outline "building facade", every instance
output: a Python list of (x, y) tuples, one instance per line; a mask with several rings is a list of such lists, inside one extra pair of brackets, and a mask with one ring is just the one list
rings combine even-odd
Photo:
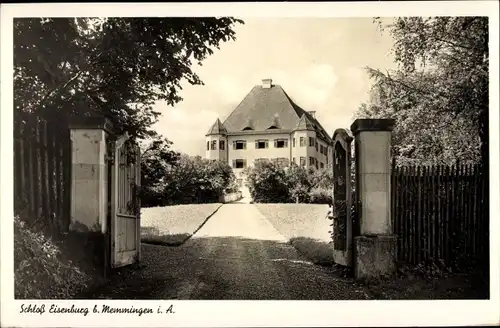
[(268, 160), (288, 168), (292, 163), (304, 167), (314, 167), (318, 169), (325, 169), (331, 164), (333, 156), (331, 138), (315, 117), (315, 111), (306, 111), (293, 102), (280, 85), (273, 85), (271, 79), (264, 79), (261, 84), (254, 87), (223, 123), (218, 118), (206, 134), (206, 159), (223, 161), (231, 166), (240, 184), (244, 186), (244, 179), (243, 170), (260, 160)]

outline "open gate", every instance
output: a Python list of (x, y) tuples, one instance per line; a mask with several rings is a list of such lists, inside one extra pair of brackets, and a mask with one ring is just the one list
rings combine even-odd
[(115, 141), (111, 148), (110, 179), (108, 180), (110, 183), (110, 241), (110, 264), (111, 268), (116, 268), (135, 263), (139, 261), (140, 257), (140, 202), (138, 193), (138, 189), (140, 185), (140, 150), (139, 146), (131, 141), (127, 133)]
[(352, 251), (353, 233), (352, 210), (353, 201), (352, 196), (351, 171), (351, 143), (353, 139), (346, 129), (336, 129), (333, 135), (333, 171), (334, 185), (333, 216), (333, 226), (334, 236), (333, 244), (334, 252), (333, 256), (336, 263), (346, 266), (352, 266)]

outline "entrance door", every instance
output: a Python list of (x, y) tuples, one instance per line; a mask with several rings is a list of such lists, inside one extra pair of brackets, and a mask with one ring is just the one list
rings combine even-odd
[(131, 264), (139, 261), (140, 253), (140, 205), (137, 190), (140, 183), (140, 149), (138, 145), (132, 143), (127, 133), (115, 142), (114, 153), (114, 159), (111, 170), (111, 261), (111, 267), (116, 268)]

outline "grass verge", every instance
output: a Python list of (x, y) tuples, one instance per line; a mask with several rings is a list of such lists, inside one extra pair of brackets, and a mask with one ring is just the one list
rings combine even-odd
[(215, 214), (222, 204), (217, 203), (215, 204), (202, 204), (180, 205), (162, 207), (146, 208), (142, 210), (141, 219), (141, 242), (151, 244), (170, 246), (179, 246), (186, 242), (189, 238), (201, 228), (211, 216)]
[(325, 266), (329, 266), (334, 265), (333, 253), (331, 244), (320, 240), (306, 237), (294, 237), (289, 240), (290, 244), (296, 248), (299, 253), (309, 260), (315, 264)]
[(278, 231), (288, 239), (290, 244), (296, 248), (304, 257), (315, 264), (325, 266), (330, 266), (334, 264), (332, 247), (330, 241), (329, 227), (330, 222), (326, 217), (329, 209), (328, 205), (306, 204), (254, 204), (257, 208), (271, 223)]

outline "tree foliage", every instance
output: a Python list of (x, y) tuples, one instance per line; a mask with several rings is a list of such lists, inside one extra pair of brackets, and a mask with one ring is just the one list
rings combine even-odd
[[(234, 191), (235, 181), (235, 177), (230, 167), (225, 163), (218, 161), (211, 161), (198, 156), (192, 157), (185, 154), (181, 154), (171, 151), (168, 146), (151, 148), (150, 155), (142, 162), (143, 180), (141, 199), (142, 206), (162, 206), (180, 204), (217, 202), (220, 195)], [(160, 144), (165, 145), (165, 141)]]
[(147, 202), (147, 199), (155, 199), (159, 197), (163, 191), (165, 178), (171, 169), (179, 160), (180, 154), (170, 149), (172, 142), (165, 138), (154, 136), (146, 146), (142, 147), (141, 154), (141, 185), (143, 192), (143, 200)]
[(150, 128), (157, 120), (159, 113), (151, 107), (157, 100), (163, 100), (172, 106), (180, 101), (181, 80), (185, 79), (192, 84), (203, 84), (191, 67), (195, 63), (199, 64), (224, 42), (235, 39), (234, 25), (243, 21), (230, 18), (113, 18), (104, 19), (90, 18), (19, 18), (14, 20), (14, 103), (16, 111), (35, 113), (59, 118), (71, 115), (83, 115), (91, 113), (100, 113), (113, 119), (119, 131), (128, 131), (132, 137), (144, 138), (156, 134)]
[(474, 162), (481, 159), (487, 163), (488, 145), (488, 62), (489, 58), (488, 39), (488, 17), (406, 17), (395, 19), (390, 25), (377, 20), (382, 30), (388, 29), (394, 40), (393, 53), (398, 66), (397, 70), (384, 72), (368, 68), (369, 75), (375, 82), (371, 92), (372, 98), (369, 103), (361, 105), (356, 116), (379, 118), (389, 117), (396, 118), (397, 124), (394, 133), (394, 151), (400, 162), (450, 163), (458, 159)]
[(331, 167), (318, 170), (312, 167), (306, 168), (300, 167), (295, 164), (285, 168), (268, 161), (261, 161), (246, 170), (248, 188), (253, 200), (258, 203), (319, 203), (324, 204), (332, 202), (333, 184), (333, 172)]

